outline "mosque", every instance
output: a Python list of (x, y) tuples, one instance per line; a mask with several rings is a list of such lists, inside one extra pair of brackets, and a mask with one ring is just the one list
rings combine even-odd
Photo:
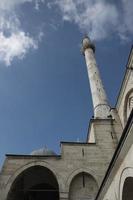
[(61, 154), (59, 155), (47, 149), (41, 149), (33, 152), (29, 155), (17, 155), (7, 154), (2, 168), (0, 174), (0, 200), (133, 200), (133, 120), (133, 49), (131, 49), (128, 60), (122, 84), (120, 89), (115, 108), (110, 107), (102, 82), (95, 57), (95, 47), (88, 37), (84, 37), (82, 44), (82, 52), (85, 58), (90, 85), (93, 103), (94, 117), (90, 120), (88, 130), (87, 139), (85, 143), (77, 142), (61, 142)]

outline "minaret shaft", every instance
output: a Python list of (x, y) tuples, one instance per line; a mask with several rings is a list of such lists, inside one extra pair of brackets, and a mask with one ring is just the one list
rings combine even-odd
[(94, 47), (90, 41), (89, 38), (85, 38), (83, 41), (83, 48), (86, 62), (88, 75), (90, 84), (91, 91), (93, 104), (94, 112), (94, 117), (97, 118), (103, 118), (103, 119), (108, 117), (109, 115), (110, 107), (109, 107), (105, 91), (103, 86), (102, 81), (100, 77), (100, 74), (97, 65), (94, 53)]

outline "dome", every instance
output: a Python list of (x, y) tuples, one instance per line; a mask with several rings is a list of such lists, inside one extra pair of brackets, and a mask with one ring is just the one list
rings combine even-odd
[(55, 155), (57, 154), (53, 151), (48, 149), (48, 148), (45, 147), (37, 150), (32, 151), (31, 154), (32, 155), (37, 155), (50, 156)]

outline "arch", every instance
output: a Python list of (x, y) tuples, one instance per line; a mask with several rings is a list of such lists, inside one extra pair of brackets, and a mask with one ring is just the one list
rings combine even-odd
[(127, 92), (127, 93), (125, 97), (124, 104), (123, 117), (124, 121), (124, 125), (125, 125), (129, 116), (131, 111), (128, 107), (131, 105), (129, 105), (130, 101), (130, 98), (133, 97), (133, 88), (131, 89)]
[(95, 197), (97, 193), (98, 189), (98, 185), (93, 176), (92, 175), (82, 171), (82, 172), (79, 173), (75, 176), (73, 178), (70, 184), (69, 189), (69, 198), (70, 200), (81, 199), (88, 199), (93, 200)]
[(58, 182), (58, 177), (59, 177), (57, 173), (55, 171), (53, 167), (52, 167), (47, 163), (43, 161), (40, 162), (36, 161), (38, 162), (33, 161), (35, 162), (31, 162), (23, 166), (16, 170), (14, 174), (10, 177), (6, 185), (6, 194), (5, 194), (6, 196), (4, 197), (8, 197), (8, 194), (9, 196), (11, 190), (13, 187), (13, 186), (20, 177), (29, 170), (34, 168), (38, 168), (36, 167), (43, 169), (41, 168), (45, 169), (45, 173), (46, 171), (49, 172), (49, 175), (50, 173), (52, 178), (53, 176), (53, 180), (57, 180), (54, 182), (57, 182), (56, 187), (56, 189), (58, 184), (58, 191), (60, 191), (60, 186)]
[(123, 187), (122, 196), (122, 200), (132, 200), (133, 198), (133, 188), (132, 190), (133, 184), (133, 177), (127, 177), (125, 180)]
[(59, 200), (59, 188), (58, 183), (52, 171), (45, 167), (44, 166), (36, 165), (37, 166), (33, 166), (25, 170), (16, 178), (11, 187), (7, 197), (7, 200), (28, 200), (32, 199), (33, 200), (42, 199), (51, 200), (49, 199)]
[(66, 188), (68, 192), (69, 190), (70, 183), (71, 183), (73, 178), (78, 174), (83, 172), (88, 174), (92, 175), (92, 176), (95, 180), (99, 188), (100, 184), (99, 179), (97, 174), (96, 176), (96, 172), (92, 171), (94, 170), (83, 168), (79, 168), (75, 170), (71, 172), (71, 173), (68, 178), (66, 182)]
[(124, 183), (128, 183), (126, 182), (125, 182), (129, 176), (130, 177), (132, 178), (133, 176), (133, 168), (132, 167), (128, 167), (124, 169), (123, 170), (120, 177), (119, 188), (119, 200), (123, 200), (123, 195)]

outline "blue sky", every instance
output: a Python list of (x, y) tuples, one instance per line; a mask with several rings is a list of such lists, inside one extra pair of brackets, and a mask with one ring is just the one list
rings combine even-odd
[(94, 42), (96, 46), (96, 57), (110, 104), (114, 107), (124, 73), (130, 49), (132, 44), (133, 25), (133, 1), (129, 0), (120, 0), (119, 4), (114, 1), (98, 0), (94, 1), (90, 0), (30, 0), (0, 0), (0, 97), (0, 163), (2, 163), (6, 153), (21, 154), (27, 154), (34, 150), (46, 146), (58, 153), (60, 152), (60, 141), (85, 141), (86, 138), (89, 120), (93, 114), (91, 96), (84, 57), (80, 51), (81, 41), (84, 34), (88, 34)]

